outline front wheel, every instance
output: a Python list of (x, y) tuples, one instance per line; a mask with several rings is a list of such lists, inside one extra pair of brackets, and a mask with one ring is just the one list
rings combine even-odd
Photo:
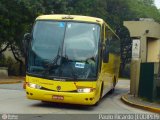
[(98, 101), (93, 105), (95, 106), (99, 105), (100, 101), (102, 98), (103, 89), (103, 85), (102, 83), (101, 88), (100, 95)]

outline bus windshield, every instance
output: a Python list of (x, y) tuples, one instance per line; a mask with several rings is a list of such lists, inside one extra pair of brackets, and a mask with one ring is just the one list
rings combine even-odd
[(54, 79), (55, 78), (60, 79), (65, 78), (63, 79), (80, 80), (90, 80), (95, 79), (97, 78), (98, 58), (98, 50), (100, 35), (100, 27), (98, 24), (90, 23), (75, 22), (55, 21), (37, 21), (34, 26), (32, 37), (32, 39), (28, 55), (28, 59), (27, 72), (28, 74), (35, 75), (39, 77), (42, 77)]

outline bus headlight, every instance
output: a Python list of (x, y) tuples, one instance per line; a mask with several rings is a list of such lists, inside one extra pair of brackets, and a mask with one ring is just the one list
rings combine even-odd
[(88, 93), (93, 92), (94, 89), (92, 88), (81, 88), (77, 89), (77, 92), (82, 93)]
[(28, 86), (32, 88), (39, 89), (42, 87), (36, 84), (30, 83), (28, 83)]

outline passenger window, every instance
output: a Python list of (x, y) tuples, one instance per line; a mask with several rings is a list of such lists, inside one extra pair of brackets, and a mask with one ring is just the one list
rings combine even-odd
[(119, 56), (120, 52), (120, 41), (118, 37), (108, 28), (106, 30), (106, 34), (107, 38), (105, 42), (106, 45), (105, 45), (108, 49), (110, 53), (114, 54), (118, 54)]

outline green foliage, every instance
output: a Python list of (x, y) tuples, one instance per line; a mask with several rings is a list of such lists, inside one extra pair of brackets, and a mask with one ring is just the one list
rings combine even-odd
[(24, 33), (29, 32), (30, 32), (36, 17), (43, 14), (49, 14), (53, 13), (58, 14), (72, 14), (85, 15), (90, 16), (99, 17), (103, 19), (113, 28), (114, 28), (121, 39), (121, 43), (122, 51), (121, 49), (122, 56), (123, 70), (125, 65), (125, 64), (129, 63), (131, 55), (131, 42), (130, 40), (128, 31), (123, 27), (123, 21), (128, 20), (134, 20), (137, 18), (152, 18), (159, 22), (160, 22), (160, 12), (154, 5), (154, 0), (1, 0), (0, 3), (0, 50), (2, 49), (2, 45), (5, 44), (9, 44), (9, 47), (15, 48), (13, 50), (18, 59), (19, 58), (21, 57), (23, 53), (22, 48), (23, 50), (22, 41)]
[(0, 56), (0, 67), (6, 67), (7, 65), (6, 59), (4, 55), (2, 53)]
[(8, 69), (8, 75), (15, 75), (15, 76), (19, 75), (18, 66), (18, 64), (10, 57), (9, 56), (6, 60)]
[[(10, 57), (6, 58), (5, 59), (4, 55), (1, 55), (0, 58), (0, 67), (7, 67), (8, 69), (8, 75), (14, 76), (18, 76), (20, 72), (19, 69), (19, 63), (14, 60), (12, 60), (14, 59)], [(22, 72), (23, 74), (22, 75), (26, 74), (25, 73), (25, 67), (23, 64), (22, 68)]]
[[(130, 78), (130, 64), (129, 63), (125, 64), (125, 65), (123, 69), (120, 73), (120, 77), (125, 78)], [(121, 66), (122, 66), (122, 65), (121, 64)]]
[(157, 8), (154, 6), (153, 1), (154, 0), (135, 0), (137, 1), (127, 0), (131, 2), (128, 3), (128, 5), (130, 9), (130, 12), (131, 10), (133, 14), (132, 16), (136, 18), (153, 18), (157, 21), (160, 22), (160, 13), (159, 13)]

